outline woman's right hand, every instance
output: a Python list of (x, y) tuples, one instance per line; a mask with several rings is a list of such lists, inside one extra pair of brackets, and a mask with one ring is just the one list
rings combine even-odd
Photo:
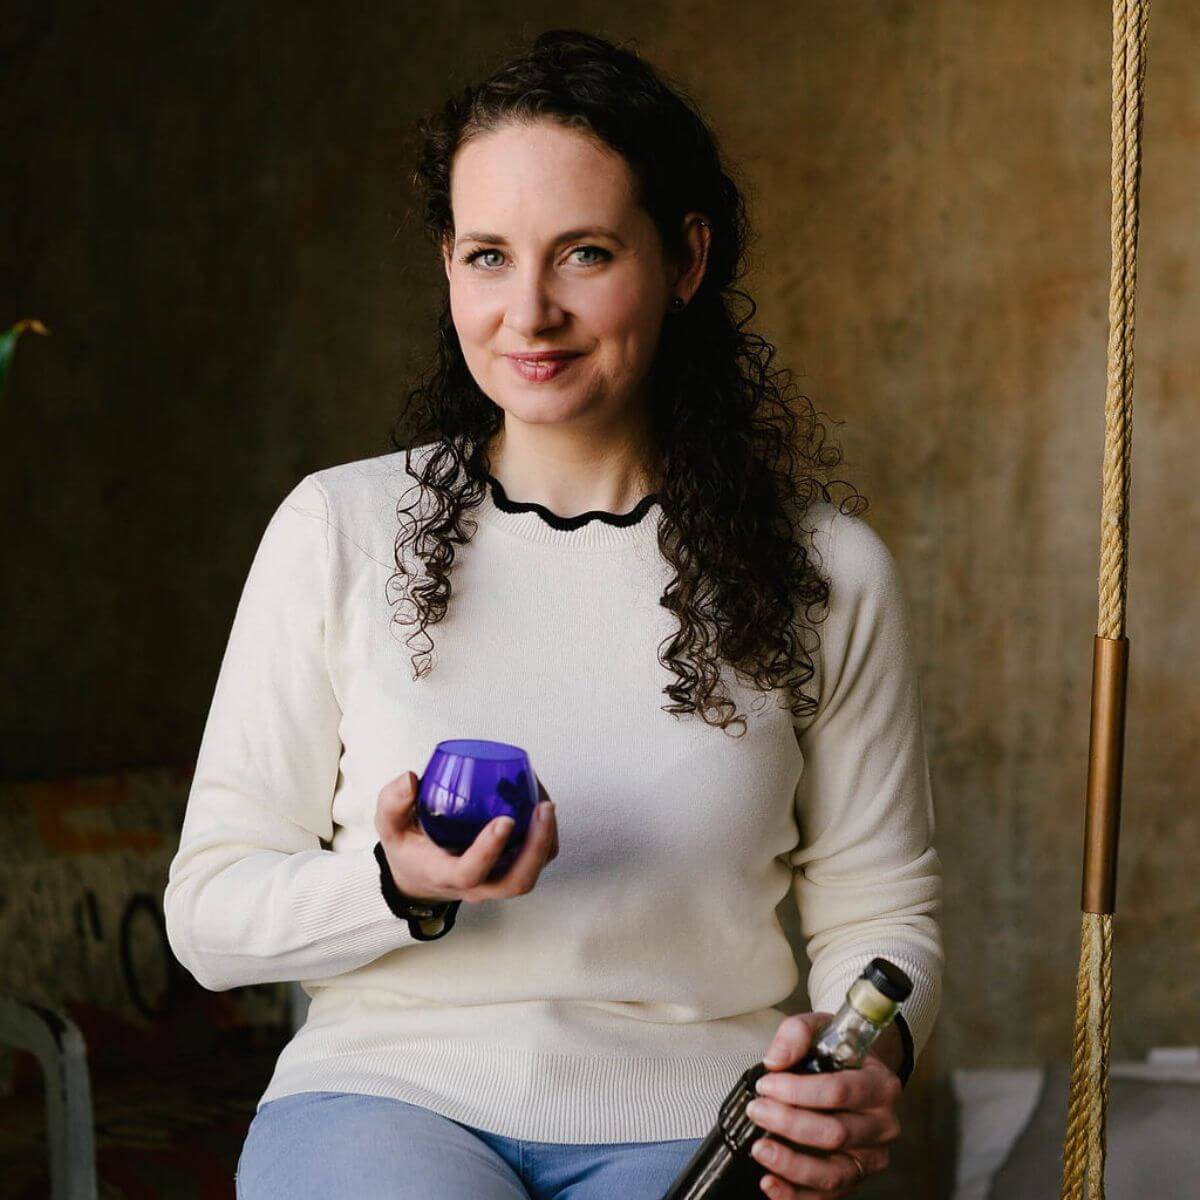
[(457, 900), (475, 902), (523, 895), (532, 890), (543, 867), (559, 853), (555, 807), (538, 779), (539, 798), (524, 846), (507, 871), (496, 880), (486, 882), (504, 848), (514, 823), (510, 817), (500, 817), (488, 823), (460, 856), (449, 853), (428, 837), (420, 825), (416, 814), (417, 776), (410, 770), (385, 785), (377, 799), (375, 826), (398, 890), (409, 899), (435, 903)]

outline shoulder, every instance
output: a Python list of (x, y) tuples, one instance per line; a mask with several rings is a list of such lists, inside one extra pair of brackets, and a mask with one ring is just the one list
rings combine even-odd
[(350, 461), (318, 469), (303, 477), (281, 501), (281, 506), (323, 516), (336, 524), (355, 524), (395, 515), (397, 504), (421, 485), (409, 472), (405, 460), (411, 456), (412, 470), (417, 471), (432, 448), (431, 444)]
[[(911, 678), (915, 672), (911, 611), (896, 559), (883, 538), (865, 518), (846, 514), (830, 503), (812, 506), (807, 524), (815, 530), (813, 537), (822, 560), (817, 567), (829, 585), (828, 610), (820, 624), (819, 647), (814, 662), (817, 691), (821, 699), (820, 713), (828, 712), (833, 697), (855, 691), (864, 697), (877, 693), (881, 701)], [(796, 726), (803, 733), (814, 726), (817, 713)]]
[(362, 555), (385, 567), (393, 567), (398, 506), (407, 506), (413, 496), (419, 494), (420, 480), (409, 473), (408, 462), (416, 473), (432, 448), (430, 444), (335, 464), (312, 472), (301, 479), (282, 500), (279, 506), (280, 513), (296, 513), (313, 518), (323, 526), (330, 546), (351, 557)]
[(831, 597), (860, 598), (866, 594), (881, 597), (893, 596), (900, 591), (899, 571), (895, 557), (882, 536), (865, 518), (846, 513), (830, 502), (818, 501), (807, 508), (801, 520), (807, 545), (813, 548), (815, 565), (830, 583)]
[(323, 494), (332, 511), (345, 512), (373, 506), (381, 500), (388, 501), (392, 507), (411, 489), (417, 486), (417, 481), (409, 474), (406, 461), (410, 456), (414, 471), (420, 466), (431, 449), (431, 444), (350, 461), (320, 469), (305, 477), (296, 488), (312, 494)]

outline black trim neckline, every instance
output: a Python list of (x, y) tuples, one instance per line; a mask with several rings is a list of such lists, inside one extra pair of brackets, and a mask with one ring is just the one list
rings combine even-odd
[(591, 510), (569, 518), (562, 517), (538, 502), (516, 501), (509, 498), (499, 480), (493, 474), (485, 473), (485, 477), (492, 490), (492, 498), (497, 508), (508, 513), (533, 512), (555, 529), (566, 531), (574, 530), (593, 520), (614, 526), (625, 527), (637, 524), (659, 498), (659, 493), (652, 492), (641, 499), (633, 509), (623, 515), (602, 510)]

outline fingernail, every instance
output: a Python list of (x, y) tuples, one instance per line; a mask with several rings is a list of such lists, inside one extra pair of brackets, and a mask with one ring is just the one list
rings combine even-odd
[(494, 835), (498, 838), (502, 838), (507, 836), (515, 824), (513, 818), (505, 817), (498, 820), (494, 827)]
[(782, 1066), (786, 1060), (786, 1056), (783, 1048), (772, 1045), (768, 1050), (763, 1059), (764, 1063), (769, 1066)]
[(770, 1164), (775, 1158), (775, 1148), (764, 1138), (760, 1138), (752, 1144), (751, 1151), (755, 1158), (764, 1163)]

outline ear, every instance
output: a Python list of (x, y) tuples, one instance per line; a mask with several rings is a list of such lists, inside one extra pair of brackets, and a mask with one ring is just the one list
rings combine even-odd
[(684, 219), (683, 235), (687, 256), (683, 271), (676, 279), (673, 290), (688, 301), (699, 287), (706, 270), (711, 237), (711, 225), (707, 216), (697, 212), (689, 212)]

